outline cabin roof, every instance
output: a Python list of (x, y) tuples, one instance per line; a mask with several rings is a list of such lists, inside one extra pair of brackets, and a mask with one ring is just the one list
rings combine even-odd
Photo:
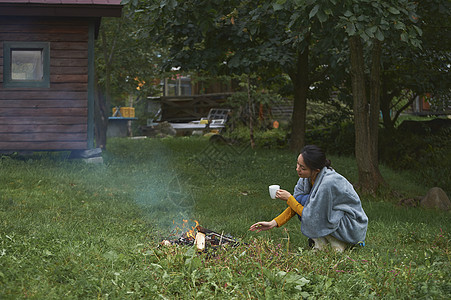
[(98, 4), (107, 5), (120, 5), (120, 4), (122, 0), (17, 0), (13, 1), (9, 0), (0, 0), (0, 3), (21, 4), (27, 3), (32, 4), (62, 4), (67, 5), (71, 4), (90, 5), (100, 5)]
[(0, 0), (0, 16), (32, 16), (75, 17), (120, 17), (122, 7), (121, 0), (17, 0), (13, 1), (9, 0)]

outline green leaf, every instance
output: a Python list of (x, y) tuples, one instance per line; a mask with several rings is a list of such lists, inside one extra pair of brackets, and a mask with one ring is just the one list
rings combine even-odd
[(315, 5), (313, 9), (310, 11), (309, 16), (310, 19), (316, 15), (318, 11), (319, 7), (318, 3), (317, 5)]
[(278, 11), (284, 8), (283, 7), (281, 4), (277, 3), (273, 3), (272, 6), (274, 10), (274, 11)]
[(400, 30), (404, 30), (406, 27), (404, 23), (400, 21), (398, 22), (394, 25), (395, 29)]
[(360, 35), (362, 39), (366, 42), (369, 41), (370, 37), (364, 32), (363, 31)]
[(355, 25), (352, 23), (348, 23), (345, 30), (347, 33), (347, 34), (351, 36), (355, 34), (356, 30)]
[(381, 30), (378, 28), (375, 34), (375, 36), (379, 41), (383, 41), (384, 40), (384, 36)]
[(373, 26), (371, 27), (366, 29), (365, 32), (369, 37), (373, 38), (374, 36), (374, 34), (378, 28), (376, 27), (378, 26)]
[(401, 35), (401, 40), (405, 42), (409, 41), (408, 40), (408, 34), (405, 32), (404, 31)]
[(353, 13), (351, 11), (347, 10), (346, 12), (345, 10), (344, 16), (349, 17), (353, 15)]
[(328, 17), (323, 11), (319, 10), (317, 14), (317, 16), (320, 22), (323, 23), (328, 19)]
[(414, 28), (417, 32), (419, 36), (422, 36), (423, 32), (422, 29), (415, 25), (413, 25)]
[(390, 13), (395, 14), (400, 14), (400, 11), (397, 9), (393, 7), (389, 7), (388, 9)]

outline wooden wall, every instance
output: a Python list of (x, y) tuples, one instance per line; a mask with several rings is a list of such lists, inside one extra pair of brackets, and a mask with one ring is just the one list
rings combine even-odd
[(207, 117), (207, 116), (211, 108), (223, 108), (222, 106), (226, 101), (227, 97), (229, 97), (232, 93), (222, 93), (220, 94), (210, 94), (204, 95), (161, 97), (157, 100), (161, 106), (161, 121), (178, 122), (187, 122), (201, 119), (203, 117)]
[[(88, 51), (89, 20), (65, 18), (64, 19), (23, 17), (0, 17), (0, 151), (11, 150), (72, 150), (88, 148)], [(50, 88), (3, 88), (3, 45), (3, 41), (14, 42), (50, 42)]]

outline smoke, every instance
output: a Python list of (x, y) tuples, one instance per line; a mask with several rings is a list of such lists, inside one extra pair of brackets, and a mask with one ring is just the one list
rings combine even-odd
[[(195, 225), (196, 215), (196, 200), (201, 188), (195, 184), (199, 184), (199, 178), (194, 182), (187, 176), (178, 172), (175, 159), (172, 155), (172, 150), (168, 148), (163, 143), (153, 144), (153, 148), (149, 149), (144, 149), (140, 151), (147, 151), (147, 164), (145, 168), (141, 166), (137, 168), (141, 174), (137, 174), (133, 180), (135, 188), (135, 201), (142, 209), (146, 216), (150, 218), (152, 223), (157, 225), (157, 228), (165, 232), (183, 229), (190, 229)], [(206, 147), (192, 157), (190, 162), (195, 162), (200, 169), (202, 175), (214, 180), (221, 180), (221, 178), (231, 176), (230, 172), (235, 172), (239, 157), (249, 149), (249, 145), (236, 145), (208, 143)]]
[(152, 162), (143, 174), (139, 175), (140, 179), (135, 182), (135, 201), (142, 209), (146, 216), (150, 218), (151, 222), (163, 231), (169, 231), (171, 232), (187, 226), (187, 220), (194, 225), (195, 197), (195, 192), (198, 188), (190, 184), (189, 179), (185, 178), (177, 172), (175, 167), (173, 167), (169, 149), (152, 149), (149, 155)]

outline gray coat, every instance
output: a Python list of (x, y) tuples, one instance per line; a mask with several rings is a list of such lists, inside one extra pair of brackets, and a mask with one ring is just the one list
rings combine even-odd
[(309, 178), (300, 178), (295, 187), (293, 195), (295, 197), (302, 194), (311, 194), (302, 212), (301, 229), (302, 233), (310, 238), (324, 237), (330, 234), (340, 240), (353, 244), (365, 241), (368, 223), (368, 219), (361, 205), (360, 198), (348, 180), (334, 170), (324, 167), (317, 176), (313, 190)]

